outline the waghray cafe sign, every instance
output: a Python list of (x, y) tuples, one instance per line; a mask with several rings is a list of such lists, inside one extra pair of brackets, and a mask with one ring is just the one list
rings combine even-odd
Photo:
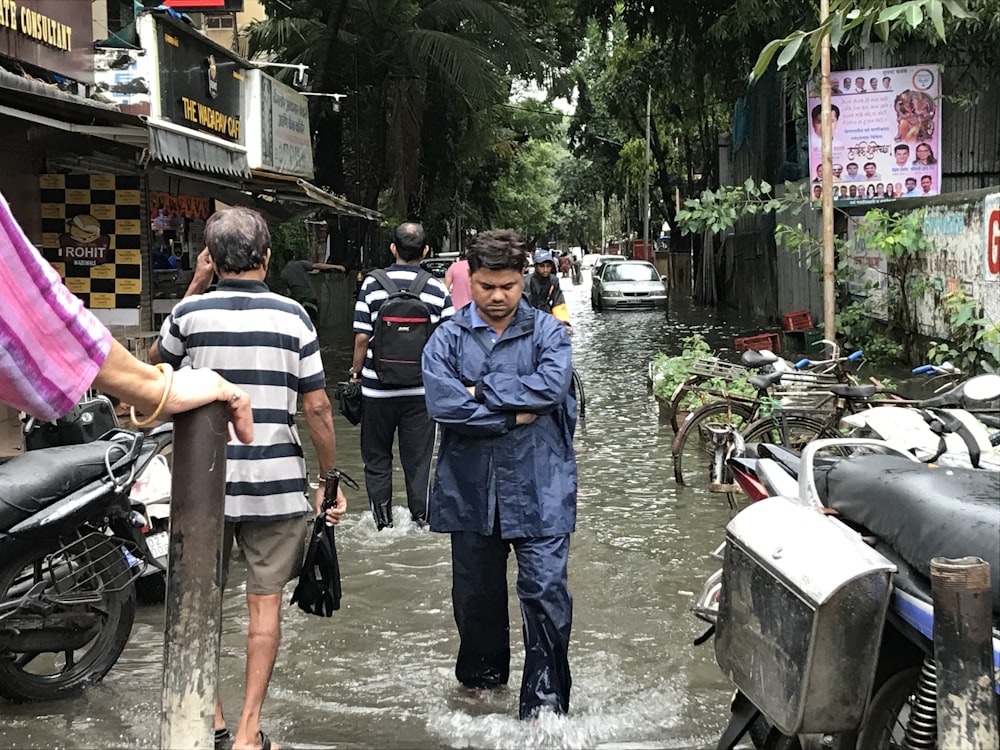
[(244, 67), (240, 61), (226, 52), (158, 19), (157, 30), (161, 117), (175, 123), (236, 143), (244, 143), (242, 123), (244, 79)]
[(93, 66), (92, 55), (87, 55), (85, 47), (92, 41), (92, 11), (91, 0), (0, 0), (0, 54), (85, 82), (93, 81)]

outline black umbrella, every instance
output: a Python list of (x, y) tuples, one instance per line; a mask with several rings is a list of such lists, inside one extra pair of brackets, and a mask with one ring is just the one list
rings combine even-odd
[(295, 604), (306, 613), (330, 618), (335, 610), (339, 609), (342, 594), (339, 563), (335, 544), (334, 527), (325, 522), (326, 511), (335, 505), (340, 481), (353, 489), (358, 489), (358, 484), (348, 476), (335, 468), (326, 473), (325, 494), (320, 513), (314, 521), (306, 556), (290, 603)]
[(362, 419), (362, 400), (361, 387), (360, 383), (352, 381), (339, 382), (335, 391), (335, 395), (339, 402), (339, 411), (352, 425), (356, 425), (360, 423)]

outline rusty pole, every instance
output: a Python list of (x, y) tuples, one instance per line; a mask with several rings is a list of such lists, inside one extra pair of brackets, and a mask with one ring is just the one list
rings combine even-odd
[(938, 747), (954, 750), (977, 750), (1000, 747), (996, 709), (995, 682), (992, 657), (990, 565), (977, 556), (957, 559), (933, 558), (930, 567), (934, 612), (933, 638), (937, 677), (937, 703)]
[(214, 746), (214, 726), (221, 617), (221, 544), (224, 520), (224, 505), (228, 430), (226, 404), (218, 402), (176, 416), (174, 422), (174, 445), (168, 579), (167, 583), (160, 746), (163, 750), (211, 750)]

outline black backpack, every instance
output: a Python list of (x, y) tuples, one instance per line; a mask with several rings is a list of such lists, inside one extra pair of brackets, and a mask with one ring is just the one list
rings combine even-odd
[(422, 386), (421, 359), (422, 352), (434, 329), (431, 308), (420, 299), (420, 294), (433, 275), (421, 268), (407, 289), (402, 289), (392, 280), (384, 269), (376, 269), (370, 273), (389, 295), (379, 309), (371, 346), (372, 356), (371, 365), (383, 385), (401, 388)]

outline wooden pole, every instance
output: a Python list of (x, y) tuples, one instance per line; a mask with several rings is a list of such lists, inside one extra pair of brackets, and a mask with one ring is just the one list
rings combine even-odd
[(930, 567), (934, 613), (933, 638), (937, 688), (937, 725), (938, 747), (953, 750), (973, 750), (1000, 747), (992, 654), (990, 565), (976, 556), (959, 559), (931, 558)]
[[(830, 66), (830, 38), (828, 33), (824, 33), (821, 42), (821, 133), (822, 143), (821, 160), (823, 172), (822, 177), (822, 199), (823, 273), (824, 339), (835, 341), (836, 332), (835, 277), (835, 265), (833, 219), (832, 130), (831, 107)], [(825, 22), (829, 15), (829, 0), (820, 0), (820, 22)]]
[(218, 402), (174, 417), (175, 430), (164, 652), (160, 747), (165, 750), (212, 750), (214, 746), (214, 727), (221, 618), (221, 545), (223, 528), (228, 430), (226, 404)]

